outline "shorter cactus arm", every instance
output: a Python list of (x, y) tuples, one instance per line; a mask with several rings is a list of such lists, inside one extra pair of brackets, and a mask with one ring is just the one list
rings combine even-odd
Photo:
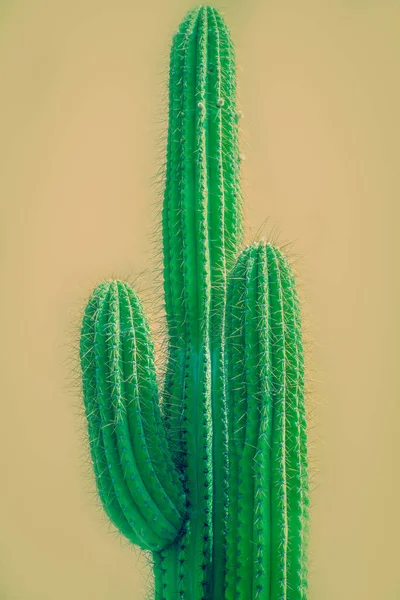
[(144, 549), (161, 550), (175, 539), (183, 524), (185, 499), (182, 485), (168, 449), (165, 432), (162, 426), (150, 330), (139, 299), (128, 285), (118, 281), (104, 283), (97, 287), (90, 298), (83, 320), (80, 352), (83, 377), (84, 402), (88, 424), (90, 446), (98, 490), (106, 512), (112, 521), (128, 539)]
[(226, 600), (266, 599), (271, 600), (304, 600), (306, 596), (306, 534), (308, 497), (306, 436), (305, 425), (303, 360), (298, 298), (293, 275), (286, 260), (280, 251), (264, 243), (244, 249), (231, 273), (228, 288), (226, 328), (227, 342), (227, 397), (229, 444), (229, 502)]

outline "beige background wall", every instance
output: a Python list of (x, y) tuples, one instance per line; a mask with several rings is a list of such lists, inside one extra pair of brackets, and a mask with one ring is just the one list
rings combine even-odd
[[(107, 276), (133, 277), (150, 266), (155, 215), (157, 158), (166, 106), (162, 95), (170, 36), (191, 2), (171, 0), (4, 0), (0, 4), (0, 91), (1, 305), (0, 532), (0, 600), (139, 600), (144, 598), (150, 574), (136, 549), (128, 548), (108, 526), (96, 502), (88, 468), (77, 388), (71, 370), (74, 360), (72, 341), (81, 306), (94, 283)], [(399, 424), (398, 353), (397, 281), (399, 176), (400, 36), (400, 4), (395, 0), (226, 0), (221, 6), (235, 36), (240, 68), (240, 94), (244, 118), (245, 187), (248, 225), (255, 229), (268, 218), (263, 230), (293, 242), (309, 323), (316, 404), (312, 428), (314, 476), (311, 551), (311, 600), (394, 600), (400, 598), (399, 543)]]

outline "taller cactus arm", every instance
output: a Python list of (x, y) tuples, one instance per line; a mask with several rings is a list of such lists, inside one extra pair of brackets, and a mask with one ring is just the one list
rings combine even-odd
[(306, 543), (308, 508), (307, 447), (304, 396), (304, 368), (298, 296), (293, 276), (287, 261), (279, 250), (261, 242), (244, 250), (231, 274), (228, 289), (227, 338), (227, 394), (229, 437), (229, 478), (230, 502), (228, 523), (227, 600), (305, 600), (307, 588)]

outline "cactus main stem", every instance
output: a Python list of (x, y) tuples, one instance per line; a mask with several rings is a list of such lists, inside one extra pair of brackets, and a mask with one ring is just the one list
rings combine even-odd
[[(178, 594), (184, 592), (184, 598), (221, 598), (223, 594), (226, 544), (227, 452), (224, 364), (224, 323), (226, 296), (226, 273), (232, 266), (241, 234), (241, 224), (236, 102), (235, 97), (235, 72), (232, 46), (227, 29), (216, 10), (209, 7), (199, 7), (188, 14), (173, 41), (170, 64), (170, 101), (166, 183), (163, 214), (164, 273), (166, 306), (170, 340), (170, 358), (164, 398), (165, 421), (178, 466), (185, 476), (189, 515), (183, 545), (165, 551), (162, 562), (167, 561), (170, 554), (178, 555)], [(170, 583), (171, 592), (166, 585), (163, 600), (175, 598), (175, 589)]]

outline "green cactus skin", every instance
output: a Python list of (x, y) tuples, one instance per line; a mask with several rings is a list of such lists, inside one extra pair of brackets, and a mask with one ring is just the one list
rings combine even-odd
[(185, 512), (183, 487), (171, 458), (164, 429), (161, 420), (150, 330), (139, 300), (128, 285), (118, 281), (104, 283), (96, 288), (88, 303), (83, 320), (80, 351), (83, 376), (83, 390), (88, 426), (90, 446), (99, 494), (107, 514), (111, 520), (129, 540), (145, 549), (160, 550), (175, 539), (181, 528)]
[[(165, 598), (219, 598), (223, 597), (225, 547), (227, 448), (224, 367), (224, 327), (226, 275), (233, 265), (242, 230), (239, 173), (239, 155), (233, 48), (227, 28), (215, 8), (199, 7), (188, 14), (173, 40), (170, 63), (169, 133), (167, 147), (167, 167), (163, 214), (164, 273), (166, 307), (170, 344), (170, 366), (166, 389), (165, 407), (166, 425), (178, 465), (184, 468), (188, 506), (191, 516), (185, 527), (184, 544), (164, 551), (161, 558), (163, 564), (179, 563), (177, 581), (165, 580)], [(210, 581), (215, 595), (210, 596)]]
[(154, 349), (149, 326), (140, 301), (130, 286), (120, 281), (109, 281), (97, 286), (89, 300), (83, 319), (80, 351), (84, 399), (91, 455), (100, 499), (110, 520), (130, 541), (153, 554), (156, 600), (305, 600), (307, 596), (307, 543), (308, 497), (306, 418), (304, 404), (304, 372), (299, 303), (293, 275), (280, 250), (262, 243), (248, 247), (239, 255), (242, 239), (239, 144), (234, 52), (228, 29), (215, 8), (201, 6), (189, 12), (174, 37), (170, 55), (169, 112), (165, 190), (162, 217), (165, 304), (168, 330), (169, 354), (164, 385), (160, 394), (154, 363)]
[(244, 249), (229, 277), (227, 303), (226, 351), (229, 454), (229, 506), (226, 598), (242, 600), (253, 598), (280, 600), (304, 600), (307, 596), (307, 578), (306, 547), (308, 515), (307, 442), (304, 396), (304, 367), (299, 302), (293, 275), (285, 258), (277, 248), (262, 243)]

